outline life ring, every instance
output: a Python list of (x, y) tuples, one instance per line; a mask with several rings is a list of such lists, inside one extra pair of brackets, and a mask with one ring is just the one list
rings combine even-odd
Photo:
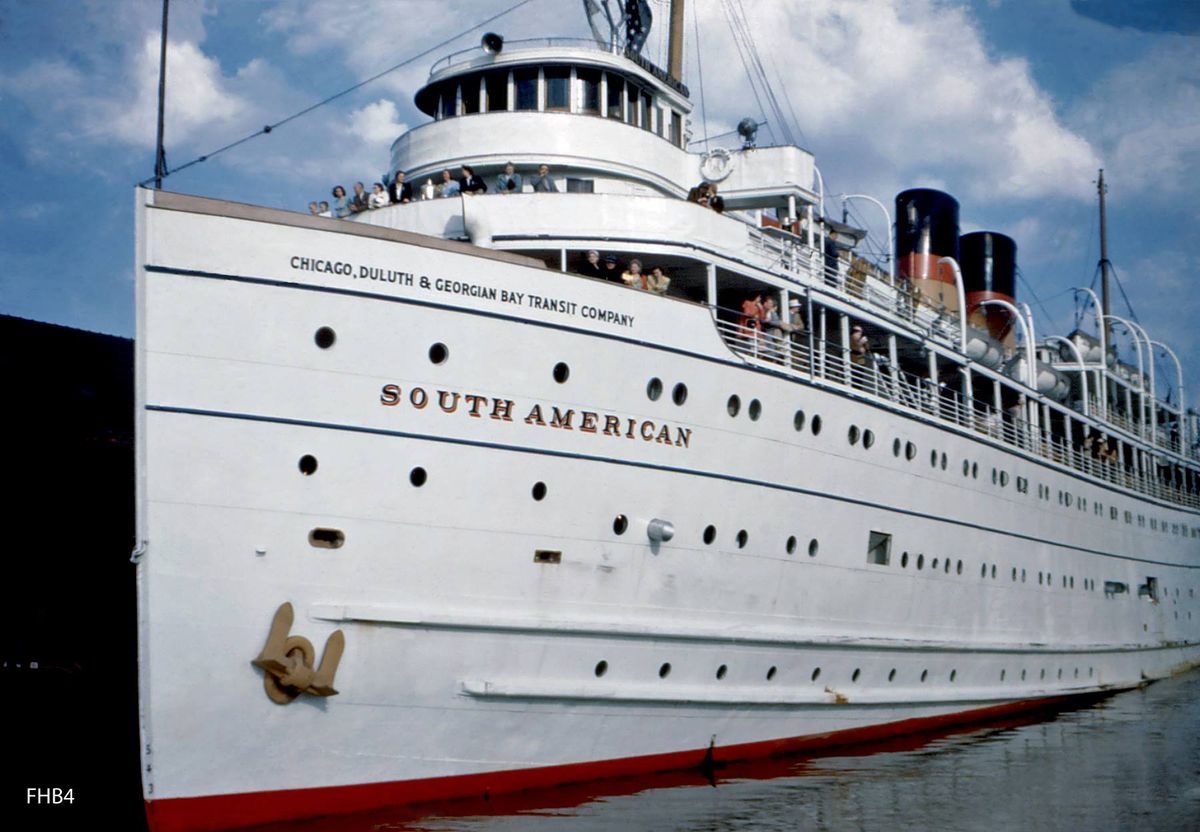
[(734, 157), (730, 152), (722, 148), (717, 148), (702, 155), (700, 163), (700, 174), (707, 182), (718, 182), (728, 177), (734, 168)]

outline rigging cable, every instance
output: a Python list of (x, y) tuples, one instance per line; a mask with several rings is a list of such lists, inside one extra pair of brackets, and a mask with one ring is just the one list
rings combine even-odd
[[(164, 177), (183, 170), (232, 149), (261, 135), (268, 134), (278, 128), (375, 81), (430, 54), (447, 46), (456, 40), (505, 16), (535, 0), (521, 0), (515, 4), (436, 44), (370, 77), (288, 116), (275, 123), (266, 125), (253, 133), (163, 173)], [(145, 187), (156, 179), (153, 176), (139, 183), (140, 187)]]
[(697, 71), (700, 95), (701, 111), (701, 117), (703, 125), (705, 153), (709, 152), (708, 122), (706, 108), (702, 64), (702, 51), (700, 41), (700, 29), (698, 21), (697, 3), (693, 3), (692, 7), (695, 36), (695, 50)]
[[(733, 19), (728, 0), (721, 0), (721, 7), (732, 34), (734, 42), (760, 113), (766, 114), (766, 109), (763, 105), (754, 74), (745, 54), (743, 44), (740, 38), (738, 29)], [(767, 126), (774, 140), (775, 132), (773, 127), (768, 121)]]
[(735, 10), (738, 15), (747, 45), (749, 54), (762, 82), (765, 93), (774, 113), (775, 118), (783, 124), (786, 141), (790, 144), (795, 145), (796, 141), (780, 105), (773, 86), (762, 62), (761, 53), (757, 46), (752, 28), (748, 22), (742, 0), (731, 0), (735, 5)]

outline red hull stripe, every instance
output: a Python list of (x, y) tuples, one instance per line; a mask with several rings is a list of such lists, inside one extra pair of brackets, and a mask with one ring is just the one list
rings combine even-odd
[[(708, 753), (708, 748), (598, 761), (404, 781), (166, 799), (145, 801), (151, 832), (192, 832), (200, 830), (224, 830), (279, 821), (362, 812), (380, 808), (494, 795), (572, 783), (700, 767)], [(713, 762), (731, 762), (867, 742), (950, 726), (981, 722), (1024, 711), (1058, 706), (1072, 697), (1064, 696), (1020, 701), (933, 717), (917, 718), (847, 730), (713, 748)]]

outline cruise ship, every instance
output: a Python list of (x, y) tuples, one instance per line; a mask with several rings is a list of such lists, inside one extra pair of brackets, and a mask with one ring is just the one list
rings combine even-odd
[[(918, 187), (895, 196), (887, 256), (867, 257), (864, 231), (830, 215), (814, 156), (798, 146), (757, 146), (751, 121), (729, 147), (689, 150), (690, 96), (682, 76), (679, 2), (665, 71), (641, 56), (632, 38), (485, 40), (436, 62), (414, 101), (429, 120), (396, 138), (389, 165), (413, 183), (415, 199), (338, 219), (139, 188), (136, 192), (136, 368), (137, 544), (142, 780), (152, 830), (218, 829), (763, 757), (976, 721), (1142, 684), (1200, 664), (1200, 435), (1180, 382), (1162, 398), (1155, 357), (1174, 353), (1081, 288), (1086, 325), (1067, 336), (1045, 336), (1015, 290), (1017, 243), (999, 232), (959, 233), (960, 204), (948, 194)], [(491, 186), (487, 193), (420, 198), (465, 164)], [(635, 258), (669, 277), (668, 286), (621, 274)], [(620, 261), (613, 275), (586, 275), (591, 251)], [(522, 187), (494, 187), (510, 162)], [(774, 300), (781, 320), (763, 318), (757, 300)], [(554, 190), (533, 190), (543, 164)]]

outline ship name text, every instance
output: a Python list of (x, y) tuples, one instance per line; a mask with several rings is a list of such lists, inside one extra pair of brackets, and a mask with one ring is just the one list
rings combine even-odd
[(527, 426), (562, 430), (649, 442), (683, 448), (689, 448), (692, 432), (690, 428), (608, 413), (549, 405), (538, 402), (518, 408), (514, 400), (446, 390), (427, 390), (419, 385), (404, 389), (398, 384), (388, 383), (381, 386), (379, 402), (386, 407), (405, 407), (420, 411), (432, 407), (446, 414), (461, 413), (473, 418), (487, 418), (503, 423), (523, 422)]
[(544, 312), (557, 313), (632, 328), (636, 317), (629, 313), (555, 297), (494, 287), (463, 280), (429, 276), (399, 269), (355, 264), (348, 261), (293, 255), (288, 263), (293, 270), (319, 273), (415, 289), (421, 293), (459, 296), (482, 299)]

